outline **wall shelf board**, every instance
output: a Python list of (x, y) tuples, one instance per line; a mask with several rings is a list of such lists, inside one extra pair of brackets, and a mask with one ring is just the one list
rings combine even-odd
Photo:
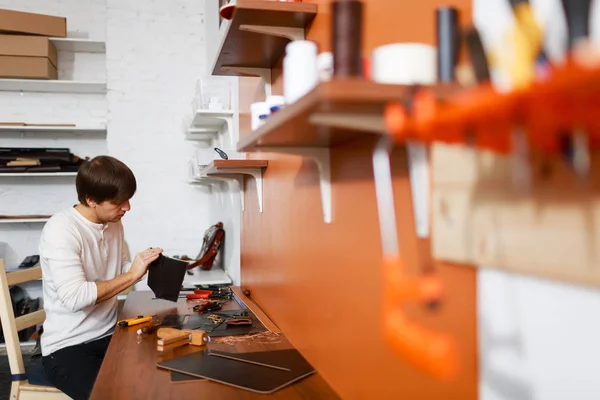
[(213, 75), (243, 76), (248, 74), (228, 69), (222, 67), (244, 67), (264, 69), (271, 69), (283, 56), (287, 43), (292, 39), (304, 38), (304, 31), (311, 23), (317, 14), (317, 5), (308, 3), (282, 2), (255, 0), (237, 0), (236, 9), (221, 43), (213, 68)]
[(46, 178), (55, 177), (75, 177), (77, 174), (77, 172), (27, 172), (23, 173), (0, 173), (0, 178), (3, 177), (48, 177)]
[(72, 93), (105, 94), (107, 89), (106, 82), (79, 81), (59, 80), (45, 80), (23, 79), (0, 79), (0, 91), (34, 92), (65, 93)]
[(199, 268), (195, 268), (191, 270), (192, 275), (186, 274), (183, 283), (183, 289), (192, 289), (199, 285), (222, 284), (231, 284), (232, 280), (222, 268), (214, 267), (209, 270), (203, 270)]
[(230, 110), (217, 111), (198, 109), (195, 114), (192, 124), (193, 127), (221, 127), (227, 123), (228, 119), (232, 119), (234, 115), (234, 112)]
[(219, 134), (219, 131), (212, 128), (189, 128), (186, 132), (185, 139), (191, 141), (198, 141), (211, 143), (214, 140), (216, 140)]
[(95, 53), (106, 53), (106, 43), (102, 41), (99, 41), (81, 38), (55, 38), (51, 37), (50, 40), (55, 46), (58, 51), (82, 52)]
[(264, 125), (241, 138), (238, 143), (238, 150), (246, 152), (258, 150), (262, 147), (331, 147), (367, 135), (378, 135), (385, 134), (383, 122), (383, 112), (386, 105), (392, 101), (399, 100), (408, 95), (410, 88), (404, 85), (386, 85), (360, 79), (339, 79), (320, 84), (302, 98), (269, 117)]
[(0, 133), (22, 133), (20, 134), (33, 133), (38, 134), (67, 133), (77, 135), (104, 135), (108, 132), (106, 128), (75, 127), (69, 126), (14, 126), (0, 125)]
[(230, 172), (235, 170), (254, 169), (258, 169), (262, 170), (268, 167), (268, 161), (264, 160), (214, 160), (209, 164), (205, 167), (200, 170), (200, 176), (206, 176), (212, 174), (228, 174), (243, 173), (241, 172)]
[(37, 217), (39, 216), (31, 217), (24, 216), (20, 217), (4, 217), (0, 216), (0, 224), (4, 224), (27, 223), (44, 223), (48, 221), (50, 217)]

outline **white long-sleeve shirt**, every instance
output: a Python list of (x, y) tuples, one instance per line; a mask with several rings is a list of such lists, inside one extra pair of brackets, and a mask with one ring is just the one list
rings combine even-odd
[(43, 291), (43, 300), (46, 319), (43, 325), (44, 331), (41, 337), (42, 355), (46, 356), (60, 349), (90, 341), (101, 337), (114, 328), (117, 318), (117, 299), (116, 296), (97, 305), (97, 287), (95, 282), (110, 280), (127, 271), (131, 267), (124, 243), (124, 234), (121, 222), (104, 224), (93, 223), (87, 219), (73, 207), (53, 215), (43, 228), (39, 248), (40, 262), (42, 269)]

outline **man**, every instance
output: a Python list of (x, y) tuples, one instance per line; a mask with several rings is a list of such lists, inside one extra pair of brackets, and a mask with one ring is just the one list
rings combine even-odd
[(89, 397), (117, 321), (117, 295), (141, 279), (145, 274), (149, 264), (158, 257), (162, 249), (149, 249), (136, 255), (133, 262), (129, 262), (124, 242), (124, 235), (121, 219), (130, 208), (129, 201), (136, 191), (136, 180), (131, 170), (123, 162), (108, 156), (98, 156), (82, 165), (77, 175), (76, 186), (79, 204), (50, 218), (43, 230), (39, 250), (42, 272), (44, 308), (46, 315), (41, 338), (42, 360), (48, 378), (55, 386), (69, 396), (77, 400)]

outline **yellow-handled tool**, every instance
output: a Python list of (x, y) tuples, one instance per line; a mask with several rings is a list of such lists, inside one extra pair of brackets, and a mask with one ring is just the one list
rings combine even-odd
[(121, 320), (117, 322), (117, 325), (122, 327), (126, 327), (135, 325), (150, 321), (155, 317), (153, 316), (144, 316), (140, 315), (134, 318)]

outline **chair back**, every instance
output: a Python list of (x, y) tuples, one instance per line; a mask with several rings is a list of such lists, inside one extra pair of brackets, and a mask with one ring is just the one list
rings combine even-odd
[(14, 315), (10, 293), (10, 286), (39, 279), (43, 276), (40, 266), (19, 270), (6, 272), (3, 259), (0, 259), (0, 319), (4, 336), (10, 368), (13, 380), (26, 380), (26, 373), (18, 335), (19, 331), (41, 323), (45, 320), (45, 312), (43, 309), (18, 317)]

